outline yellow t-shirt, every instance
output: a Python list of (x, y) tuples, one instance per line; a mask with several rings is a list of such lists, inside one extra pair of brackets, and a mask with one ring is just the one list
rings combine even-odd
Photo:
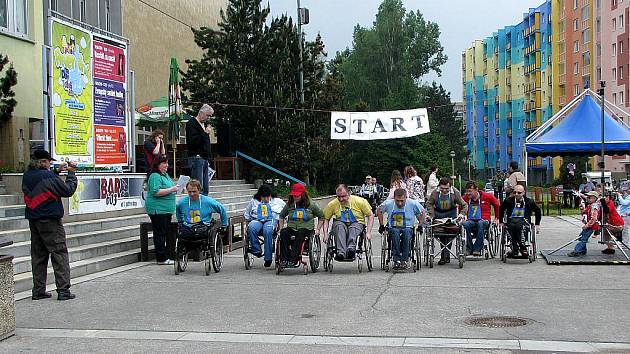
[(334, 215), (336, 220), (341, 220), (341, 213), (344, 208), (349, 208), (353, 215), (359, 223), (365, 224), (365, 217), (372, 215), (371, 207), (369, 203), (366, 199), (357, 196), (351, 195), (347, 203), (342, 206), (337, 198), (333, 199), (324, 209), (324, 216), (326, 220), (330, 219)]

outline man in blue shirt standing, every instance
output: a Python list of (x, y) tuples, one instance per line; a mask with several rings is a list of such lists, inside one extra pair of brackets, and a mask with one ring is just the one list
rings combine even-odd
[[(386, 230), (383, 218), (383, 213), (388, 215), (389, 234), (392, 241), (392, 250), (394, 265), (394, 269), (405, 269), (410, 256), (410, 245), (414, 230), (415, 218), (421, 225), (425, 219), (426, 212), (420, 203), (415, 200), (407, 198), (407, 193), (405, 189), (396, 189), (394, 192), (394, 199), (389, 199), (384, 202), (378, 207), (377, 216), (380, 224), (379, 231), (381, 234)], [(402, 250), (401, 247), (401, 234), (402, 236)]]

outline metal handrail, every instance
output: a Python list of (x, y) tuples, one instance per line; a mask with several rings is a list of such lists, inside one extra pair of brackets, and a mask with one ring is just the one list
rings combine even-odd
[(239, 151), (236, 151), (236, 157), (242, 157), (249, 161), (254, 163), (269, 170), (282, 176), (296, 183), (303, 184), (301, 185), (306, 185), (306, 183), (281, 171), (252, 157), (245, 154)]

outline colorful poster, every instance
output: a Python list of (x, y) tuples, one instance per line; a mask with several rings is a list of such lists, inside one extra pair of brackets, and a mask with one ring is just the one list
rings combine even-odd
[(94, 40), (94, 77), (125, 83), (126, 63), (126, 54), (124, 45), (116, 43), (109, 44), (95, 37)]
[(128, 161), (127, 154), (127, 140), (128, 135), (126, 89), (126, 44), (106, 38), (94, 36), (93, 45), (94, 98), (95, 160), (96, 166), (126, 165)]
[(126, 126), (125, 107), (125, 89), (122, 83), (95, 78), (94, 79), (94, 125), (103, 124), (121, 126)]
[(91, 176), (79, 175), (77, 189), (74, 195), (69, 200), (69, 215), (93, 213), (140, 208), (144, 208), (144, 201), (142, 195), (146, 176), (142, 175), (111, 175)]
[(95, 125), (95, 149), (96, 165), (113, 165), (127, 162), (127, 135), (125, 127), (104, 125)]
[(54, 19), (51, 24), (52, 58), (52, 110), (54, 129), (54, 143), (53, 156), (59, 160), (71, 160), (76, 161), (81, 165), (93, 165), (93, 109), (92, 64), (91, 58), (92, 42), (90, 33), (69, 24)]

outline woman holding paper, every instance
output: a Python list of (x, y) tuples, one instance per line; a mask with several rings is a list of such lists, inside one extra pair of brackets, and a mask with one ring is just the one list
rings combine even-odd
[(176, 193), (178, 188), (167, 173), (168, 165), (168, 158), (164, 155), (160, 155), (154, 159), (152, 167), (152, 172), (148, 180), (148, 191), (145, 206), (147, 213), (150, 217), (153, 229), (153, 241), (155, 246), (156, 260), (158, 264), (173, 264), (173, 260), (167, 259), (166, 250), (166, 237), (170, 228), (171, 218), (175, 212), (176, 206)]

